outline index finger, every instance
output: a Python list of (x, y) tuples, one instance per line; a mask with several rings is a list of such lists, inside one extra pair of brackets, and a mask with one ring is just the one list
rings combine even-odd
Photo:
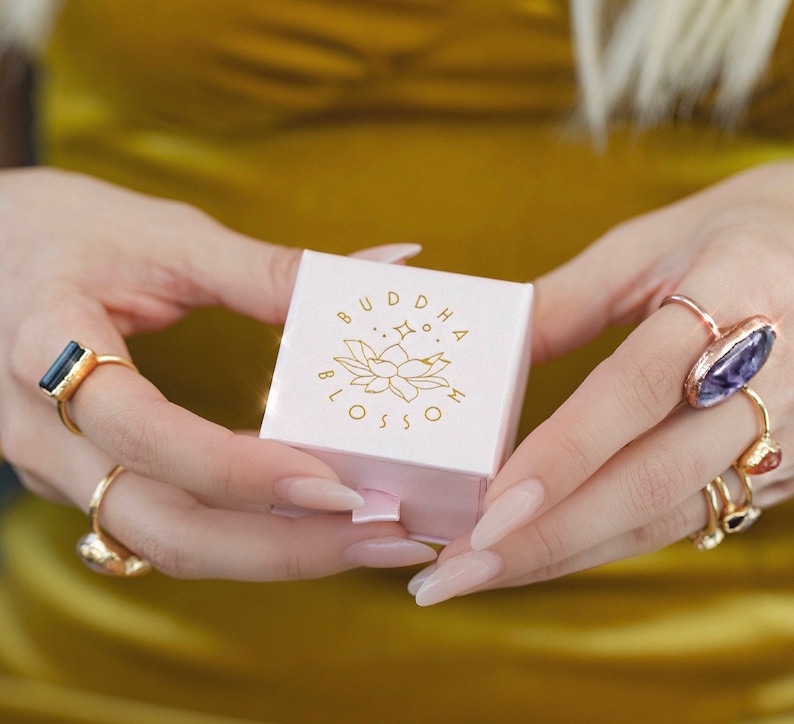
[[(515, 483), (531, 476), (535, 483), (532, 518), (566, 497), (622, 448), (654, 427), (681, 402), (685, 377), (699, 356), (713, 339), (708, 328), (693, 312), (678, 305), (667, 305), (655, 312), (638, 327), (612, 355), (598, 365), (569, 399), (522, 443), (497, 477), (487, 496), (488, 502)], [(735, 322), (746, 311), (738, 304), (731, 303), (718, 310), (718, 322)]]
[(95, 369), (70, 402), (72, 417), (91, 440), (113, 459), (126, 468), (148, 478), (172, 484), (198, 494), (220, 497), (251, 503), (290, 502), (278, 486), (279, 482), (296, 478), (317, 479), (339, 482), (332, 469), (317, 459), (290, 447), (246, 435), (237, 434), (170, 402), (144, 377), (126, 368), (115, 365), (104, 365)]

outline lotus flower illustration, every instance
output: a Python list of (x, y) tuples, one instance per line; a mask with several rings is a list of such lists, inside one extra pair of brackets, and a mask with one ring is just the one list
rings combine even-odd
[(443, 352), (422, 359), (412, 358), (400, 344), (391, 345), (378, 354), (362, 340), (344, 340), (353, 357), (335, 357), (334, 360), (355, 376), (350, 385), (364, 386), (366, 393), (381, 393), (388, 390), (409, 403), (418, 396), (419, 391), (441, 387), (449, 387), (449, 382), (437, 374), (451, 363), (443, 358)]

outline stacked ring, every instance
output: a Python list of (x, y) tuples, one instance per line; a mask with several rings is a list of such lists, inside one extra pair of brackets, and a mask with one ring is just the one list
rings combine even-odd
[(702, 552), (716, 548), (724, 539), (725, 535), (724, 531), (719, 524), (721, 514), (720, 497), (713, 482), (710, 482), (704, 487), (703, 492), (706, 500), (708, 512), (708, 521), (705, 528), (689, 536), (690, 539), (697, 550)]
[(763, 315), (751, 316), (722, 332), (711, 316), (689, 297), (678, 293), (663, 298), (661, 305), (676, 303), (686, 307), (696, 313), (709, 329), (714, 339), (693, 365), (684, 383), (684, 398), (694, 408), (705, 408), (718, 404), (742, 389), (764, 365), (771, 351), (776, 335), (773, 323)]
[(89, 520), (91, 531), (78, 540), (77, 551), (84, 564), (96, 572), (112, 576), (130, 577), (143, 575), (151, 571), (152, 567), (150, 563), (131, 552), (119, 542), (104, 532), (99, 525), (99, 509), (104, 495), (110, 486), (125, 469), (120, 465), (116, 465), (100, 482), (93, 494), (89, 506)]
[(734, 469), (738, 473), (744, 487), (745, 497), (744, 504), (740, 506), (733, 502), (729, 488), (722, 478), (718, 476), (713, 482), (716, 486), (722, 498), (724, 506), (720, 518), (720, 525), (725, 534), (731, 534), (745, 531), (757, 520), (761, 512), (759, 508), (753, 506), (753, 491), (749, 476), (734, 464)]
[(742, 532), (748, 529), (760, 516), (761, 510), (753, 504), (753, 490), (750, 478), (746, 471), (735, 462), (733, 468), (740, 478), (744, 491), (744, 504), (738, 505), (733, 501), (729, 488), (721, 476), (708, 483), (703, 490), (708, 504), (708, 520), (704, 529), (688, 536), (699, 551), (711, 550), (721, 543), (725, 535)]
[(749, 447), (738, 459), (736, 466), (749, 475), (759, 475), (777, 468), (782, 460), (782, 451), (776, 440), (771, 436), (769, 415), (766, 407), (758, 394), (746, 385), (742, 391), (755, 403), (760, 413), (762, 425), (762, 433), (758, 440)]
[(81, 430), (68, 414), (67, 403), (88, 375), (101, 364), (119, 364), (127, 367), (137, 372), (137, 368), (131, 360), (115, 355), (98, 355), (92, 350), (74, 341), (70, 341), (39, 382), (39, 387), (44, 393), (57, 401), (57, 407), (59, 415), (64, 425), (72, 432), (78, 435), (82, 435)]

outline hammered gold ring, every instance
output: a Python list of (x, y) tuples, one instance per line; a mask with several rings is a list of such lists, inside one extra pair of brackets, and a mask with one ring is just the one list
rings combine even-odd
[(742, 389), (757, 373), (769, 357), (776, 335), (773, 323), (764, 315), (754, 315), (724, 330), (720, 329), (711, 315), (693, 300), (683, 294), (675, 294), (664, 297), (660, 306), (675, 303), (684, 306), (694, 312), (708, 328), (714, 339), (693, 365), (684, 383), (684, 398), (694, 408), (705, 408), (718, 404)]
[(98, 355), (91, 349), (71, 340), (38, 383), (40, 388), (46, 395), (56, 400), (58, 413), (64, 425), (74, 434), (82, 435), (82, 431), (70, 417), (67, 406), (69, 400), (89, 374), (101, 364), (117, 364), (125, 366), (137, 372), (137, 368), (131, 360), (117, 355)]
[(720, 500), (720, 495), (716, 488), (714, 481), (707, 483), (703, 490), (707, 505), (708, 515), (708, 520), (705, 528), (689, 536), (689, 538), (697, 550), (702, 552), (714, 549), (724, 540), (725, 533), (720, 524), (722, 506)]
[(94, 571), (108, 576), (129, 577), (144, 575), (152, 570), (151, 564), (130, 551), (122, 544), (102, 530), (99, 524), (99, 510), (104, 496), (110, 486), (125, 469), (120, 465), (116, 465), (99, 483), (92, 496), (89, 506), (89, 520), (91, 531), (79, 539), (77, 546), (77, 552), (84, 564)]

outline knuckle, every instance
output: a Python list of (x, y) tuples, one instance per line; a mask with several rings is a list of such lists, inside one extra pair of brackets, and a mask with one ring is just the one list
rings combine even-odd
[(631, 533), (638, 553), (651, 552), (678, 540), (688, 533), (684, 526), (684, 516), (680, 510), (676, 509), (649, 524), (633, 529)]
[(145, 535), (137, 546), (136, 551), (141, 557), (150, 562), (155, 569), (172, 578), (183, 579), (195, 578), (199, 576), (198, 571), (190, 556), (186, 555), (175, 535), (167, 531), (157, 530)]
[(261, 492), (258, 486), (252, 489), (245, 469), (234, 462), (246, 459), (246, 450), (240, 447), (241, 438), (229, 432), (226, 438), (209, 457), (211, 468), (208, 468), (207, 482), (210, 494), (226, 499), (235, 500), (245, 500), (256, 499), (257, 492)]
[(116, 415), (106, 424), (111, 428), (107, 431), (110, 447), (114, 452), (118, 461), (127, 469), (158, 479), (169, 479), (169, 461), (167, 437), (160, 435), (150, 416), (131, 414), (129, 415)]
[(306, 569), (303, 558), (298, 551), (293, 550), (289, 550), (284, 558), (280, 563), (283, 577), (288, 580), (304, 580), (310, 577)]
[(544, 524), (540, 520), (533, 533), (529, 546), (531, 551), (534, 568), (551, 568), (567, 556), (565, 552), (569, 538), (557, 520), (554, 525)]
[(613, 394), (620, 413), (633, 422), (646, 427), (657, 423), (661, 416), (667, 413), (681, 397), (681, 374), (675, 367), (675, 363), (661, 351), (648, 350), (647, 354), (641, 359), (621, 355), (621, 359), (616, 359)]
[[(788, 272), (794, 262), (794, 252), (792, 242), (790, 211), (782, 212), (772, 204), (749, 204), (725, 213), (707, 223), (701, 233), (703, 246), (702, 259), (705, 264), (717, 268), (725, 267), (725, 258), (730, 258), (733, 269), (741, 270), (742, 278), (764, 278), (768, 282), (756, 290), (756, 295), (753, 299), (753, 313), (760, 303), (780, 307), (780, 290), (788, 290)], [(776, 258), (776, 263), (771, 268), (766, 260)]]
[(575, 420), (567, 424), (565, 430), (556, 438), (560, 451), (559, 459), (564, 460), (568, 477), (574, 480), (586, 480), (603, 462), (603, 444), (596, 436), (593, 430)]
[(619, 482), (627, 508), (628, 521), (641, 521), (659, 518), (681, 501), (688, 477), (678, 457), (661, 451), (644, 456), (627, 472), (620, 476)]

